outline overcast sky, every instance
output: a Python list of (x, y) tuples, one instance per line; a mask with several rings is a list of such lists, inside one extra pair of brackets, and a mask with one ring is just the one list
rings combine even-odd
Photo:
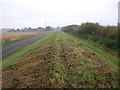
[(47, 25), (53, 26), (54, 27), (59, 26), (63, 26), (73, 24), (80, 24), (83, 22), (98, 22), (103, 25), (117, 25), (118, 19), (118, 1), (120, 0), (2, 0), (0, 1), (2, 16), (2, 27), (5, 28), (13, 28), (32, 27), (40, 27), (38, 26), (44, 27)]

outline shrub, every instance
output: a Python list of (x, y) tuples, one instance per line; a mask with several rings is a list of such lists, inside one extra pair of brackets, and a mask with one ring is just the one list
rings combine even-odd
[(118, 43), (118, 39), (119, 37), (120, 38), (119, 36), (118, 38), (118, 28), (117, 26), (102, 26), (98, 24), (100, 23), (92, 23), (86, 22), (88, 23), (82, 23), (82, 24), (78, 26), (79, 25), (74, 25), (66, 26), (61, 29), (65, 32), (67, 32), (73, 34), (79, 37), (84, 38), (97, 43), (104, 45), (106, 47), (117, 51), (120, 52), (120, 49), (117, 47), (120, 46), (120, 40)]

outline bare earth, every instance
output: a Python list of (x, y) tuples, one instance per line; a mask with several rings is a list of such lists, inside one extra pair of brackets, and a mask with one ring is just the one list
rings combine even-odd
[(6, 32), (8, 33), (4, 33), (0, 34), (0, 38), (1, 40), (1, 37), (3, 42), (15, 40), (25, 37), (32, 35), (35, 35), (39, 33), (37, 32)]

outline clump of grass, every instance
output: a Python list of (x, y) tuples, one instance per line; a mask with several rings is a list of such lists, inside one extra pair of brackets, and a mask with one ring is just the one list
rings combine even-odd
[[(65, 86), (67, 86), (68, 82), (69, 84), (71, 80), (72, 79), (70, 75), (69, 75), (67, 70), (61, 62), (57, 61), (56, 61), (51, 65), (49, 74), (52, 82), (53, 83), (57, 84), (56, 85), (56, 87), (60, 87), (58, 88)], [(54, 80), (58, 80), (58, 83), (55, 83), (56, 81)]]
[(96, 55), (96, 53), (94, 52), (90, 53), (93, 55)]
[(48, 54), (48, 55), (52, 54), (52, 53), (49, 49)]
[[(99, 80), (103, 77), (97, 73), (91, 71), (85, 70), (87, 71), (83, 71), (83, 75), (80, 80), (81, 82), (86, 83), (87, 83), (86, 88), (87, 86), (90, 87), (88, 86), (93, 85), (96, 83), (96, 80)], [(94, 87), (95, 86), (93, 86), (93, 87)]]
[(93, 66), (93, 63), (89, 60), (86, 59), (82, 57), (80, 57), (79, 60), (80, 64), (81, 62), (82, 64), (87, 66), (88, 67)]
[(17, 85), (19, 81), (16, 77), (12, 76), (14, 77), (10, 78), (10, 84), (13, 86)]
[(50, 44), (49, 48), (53, 48), (52, 44), (51, 46)]

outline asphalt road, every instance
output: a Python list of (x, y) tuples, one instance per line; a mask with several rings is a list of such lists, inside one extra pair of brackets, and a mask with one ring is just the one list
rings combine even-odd
[(17, 42), (10, 45), (5, 45), (7, 46), (0, 47), (0, 56), (2, 56), (6, 55), (11, 52), (21, 47), (34, 41), (35, 40), (36, 40), (41, 37), (42, 37), (51, 33), (53, 31), (49, 31), (51, 32), (48, 32), (35, 36), (34, 37), (23, 40)]

